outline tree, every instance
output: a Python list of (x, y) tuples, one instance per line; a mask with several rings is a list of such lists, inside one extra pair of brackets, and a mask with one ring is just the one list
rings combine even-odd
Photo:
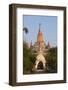
[[(30, 56), (30, 49), (28, 47), (28, 43), (25, 41), (23, 41), (23, 72), (24, 74), (28, 72), (29, 74), (30, 71), (30, 67), (31, 69), (30, 65), (31, 67)], [(24, 26), (23, 31), (25, 31), (26, 35), (28, 33), (28, 29), (25, 27)]]
[(26, 35), (28, 33), (28, 29), (29, 28), (25, 27), (24, 26), (23, 31), (25, 31)]
[(24, 42), (23, 45), (23, 72), (24, 74), (28, 74), (32, 72), (33, 64), (34, 66), (35, 60), (36, 60), (34, 55), (32, 55), (30, 47), (29, 49), (28, 46), (26, 42)]
[(46, 57), (47, 63), (47, 68), (48, 72), (56, 73), (57, 71), (57, 48), (58, 47), (49, 49), (48, 53)]

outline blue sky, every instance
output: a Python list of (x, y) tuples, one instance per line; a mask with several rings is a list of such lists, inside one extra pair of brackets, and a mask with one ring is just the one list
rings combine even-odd
[(30, 45), (31, 40), (33, 44), (37, 41), (37, 36), (39, 29), (39, 24), (41, 24), (41, 27), (40, 27), (42, 34), (43, 32), (43, 37), (46, 44), (49, 42), (50, 42), (51, 46), (57, 46), (57, 16), (39, 16), (35, 15), (37, 16), (33, 15), (35, 16), (31, 15), (24, 15), (23, 17), (24, 21), (23, 19), (24, 25), (24, 27), (27, 27), (29, 32), (27, 33), (29, 34), (25, 34), (24, 32), (24, 38)]

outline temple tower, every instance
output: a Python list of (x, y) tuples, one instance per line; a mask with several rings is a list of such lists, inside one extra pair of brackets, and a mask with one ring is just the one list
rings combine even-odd
[(32, 53), (36, 55), (36, 58), (35, 63), (33, 69), (33, 70), (37, 72), (38, 71), (44, 71), (46, 68), (46, 61), (45, 57), (46, 53), (45, 51), (46, 49), (46, 45), (43, 38), (43, 35), (40, 29), (41, 24), (39, 24), (39, 29), (37, 37), (37, 42), (34, 43), (36, 44), (34, 44), (32, 49)]

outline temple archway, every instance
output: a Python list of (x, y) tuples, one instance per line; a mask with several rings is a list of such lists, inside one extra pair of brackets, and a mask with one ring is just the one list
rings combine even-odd
[(35, 70), (39, 70), (40, 69), (44, 70), (46, 67), (46, 61), (44, 56), (40, 53), (40, 54), (37, 55), (35, 65)]

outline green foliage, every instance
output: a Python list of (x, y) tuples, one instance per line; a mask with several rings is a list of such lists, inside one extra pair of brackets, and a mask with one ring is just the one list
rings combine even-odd
[(47, 68), (48, 72), (50, 72), (54, 73), (52, 72), (56, 73), (57, 71), (57, 48), (58, 47), (49, 49), (48, 53), (46, 57), (47, 63)]
[(26, 42), (24, 42), (23, 47), (23, 73), (26, 74), (31, 73), (33, 65), (34, 65), (35, 61), (35, 57), (36, 56), (32, 55), (30, 48), (29, 49)]

